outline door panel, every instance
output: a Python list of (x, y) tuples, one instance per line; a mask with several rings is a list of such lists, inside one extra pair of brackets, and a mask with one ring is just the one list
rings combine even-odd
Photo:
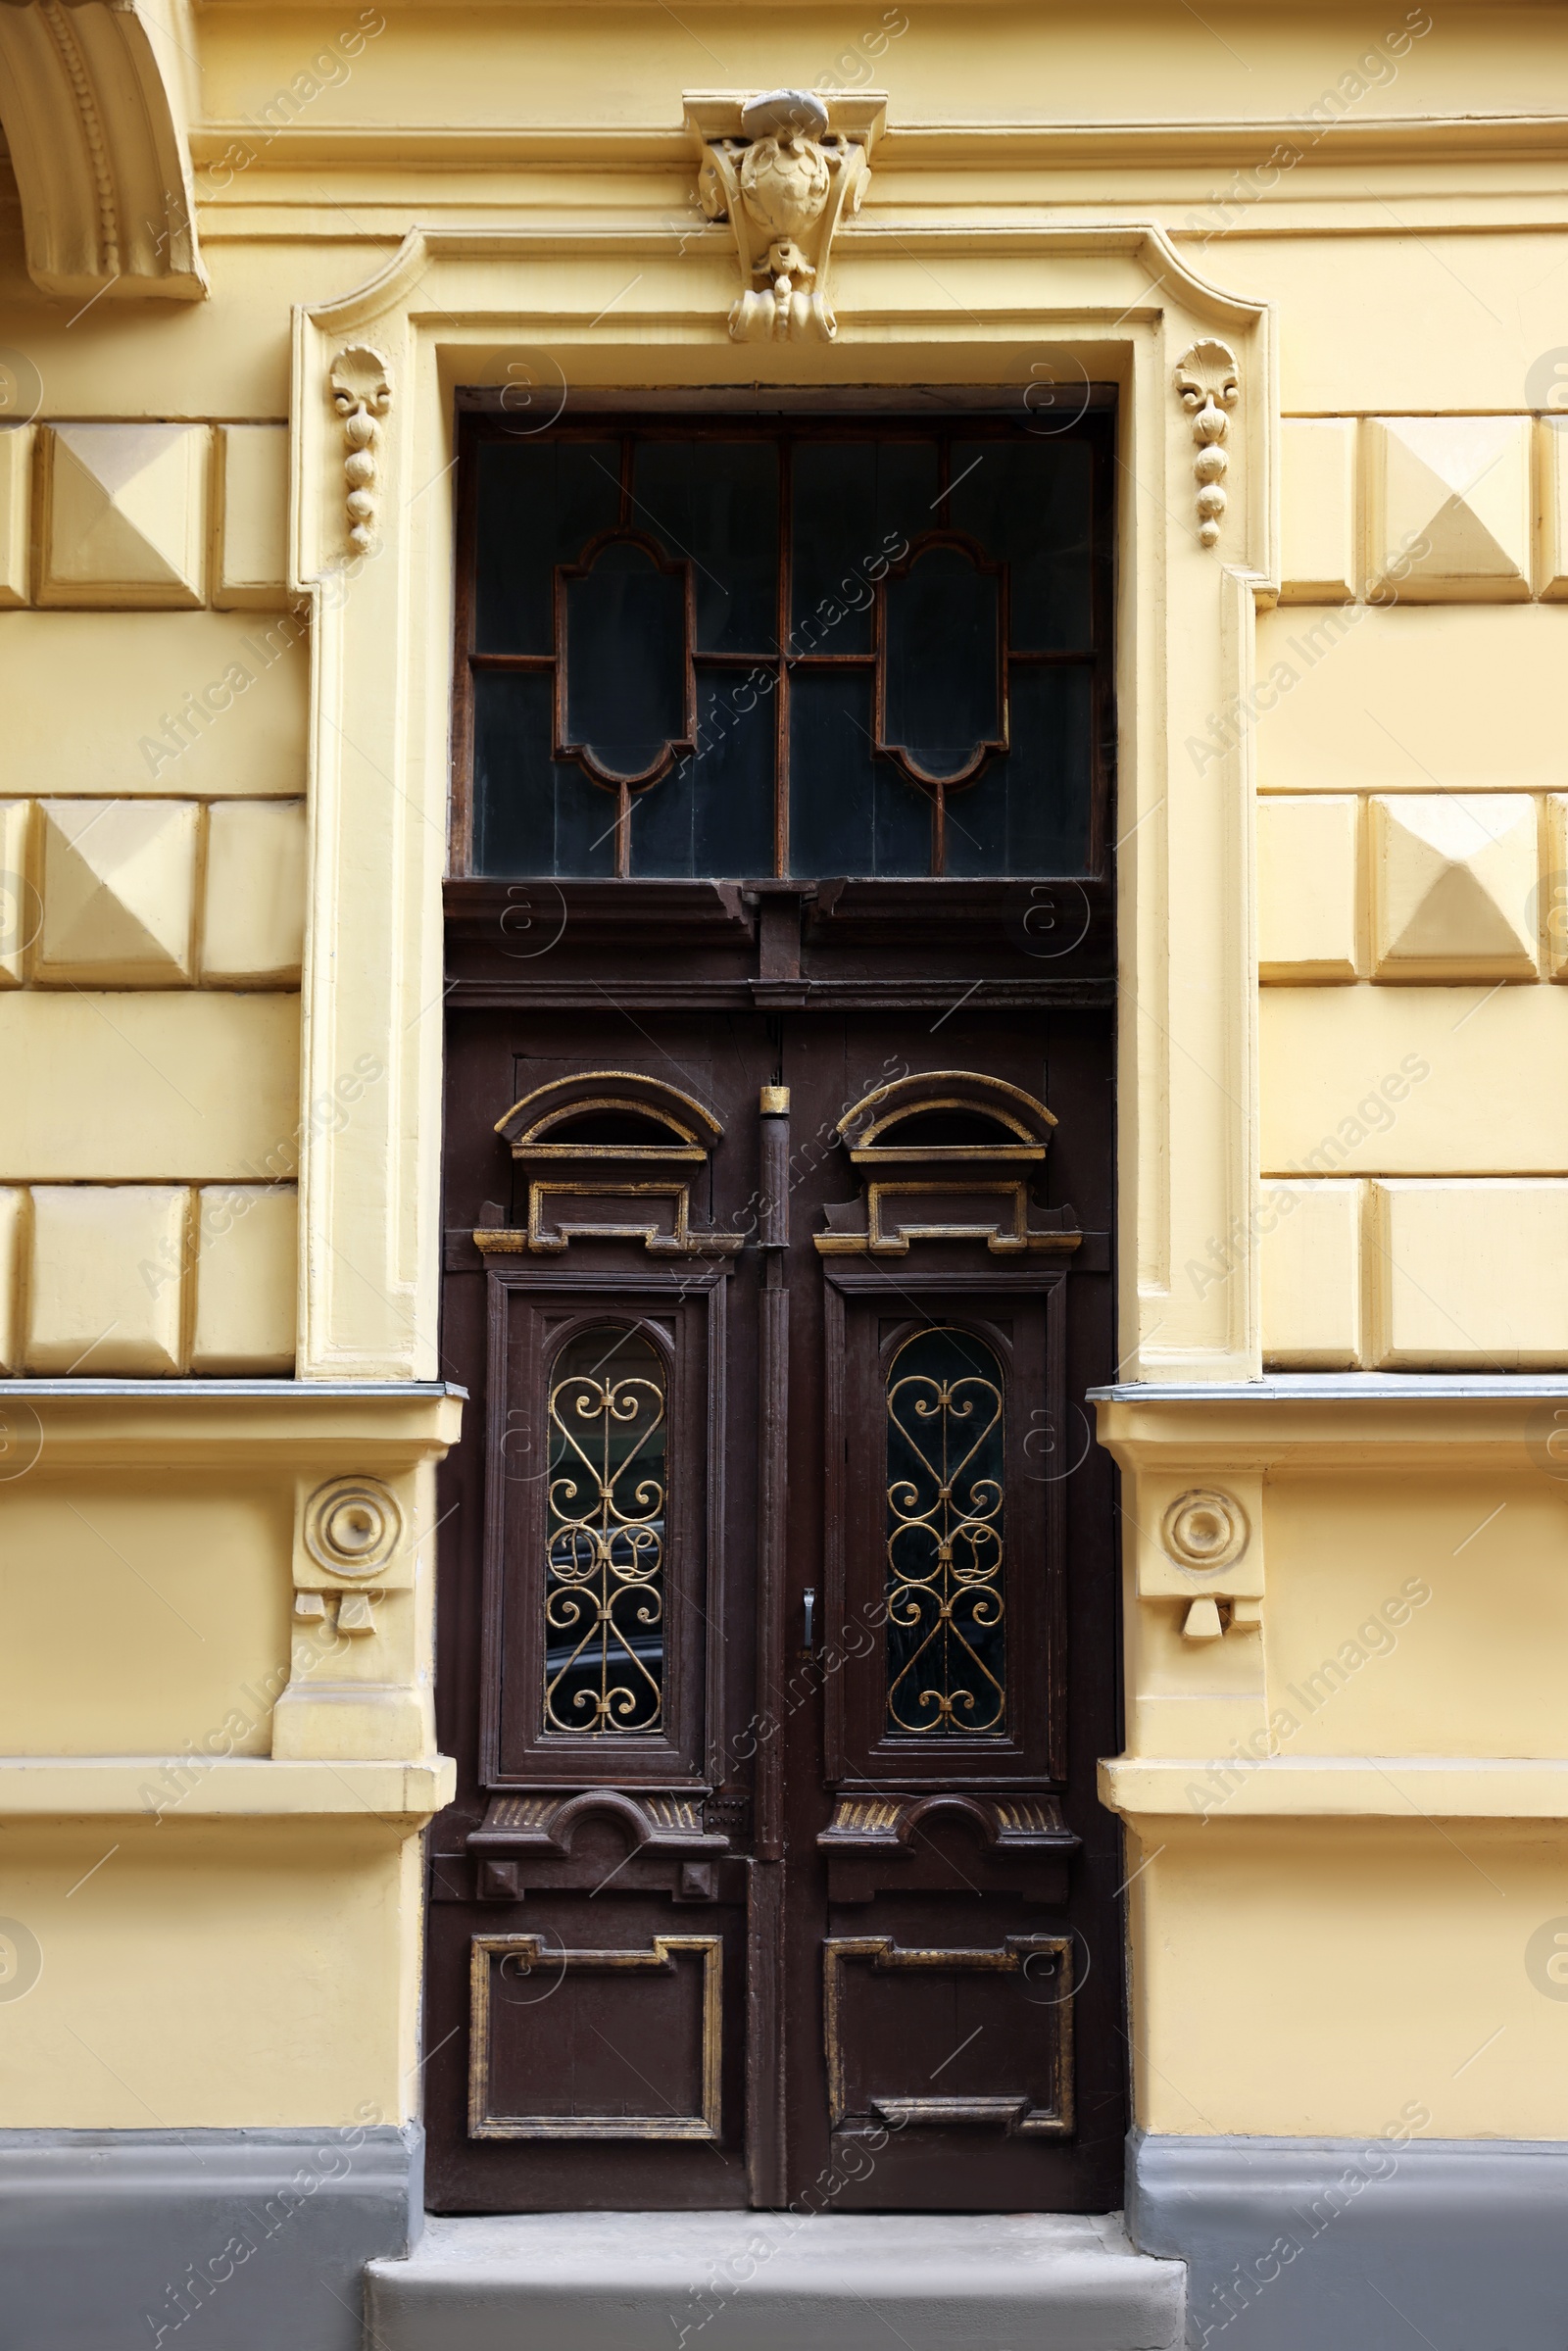
[[(943, 1025), (891, 1011), (542, 1017), (522, 1052), (510, 1014), (471, 1015), (455, 1026), (453, 1076), (470, 1115), (455, 1132), (447, 1342), (486, 1428), (483, 1462), (453, 1465), (461, 1566), (444, 1584), (440, 1689), (444, 1741), (466, 1759), (458, 1802), (433, 1833), (429, 2060), (431, 2196), (441, 2210), (783, 2203), (822, 2180), (839, 2208), (1099, 2208), (1113, 2200), (1123, 2118), (1115, 1833), (1094, 1800), (1094, 1759), (1115, 1743), (1109, 1471), (1083, 1442), (1082, 1393), (1109, 1358), (1107, 1030), (1102, 1014), (968, 1012)], [(1056, 1116), (1043, 1157), (997, 1161), (1035, 1147), (920, 1107), (961, 1079), (1011, 1089)], [(868, 1098), (892, 1106), (905, 1201), (872, 1249), (869, 1195), (890, 1170), (839, 1131)], [(695, 1157), (649, 1163), (627, 1115), (666, 1086), (707, 1110)], [(507, 1113), (582, 1078), (552, 1144)], [(582, 1178), (572, 1149), (594, 1152), (595, 1219), (540, 1213)], [(685, 1187), (678, 1215), (650, 1210), (649, 1164)], [(1022, 1207), (989, 1192), (1019, 1179)]]
[(445, 1370), (471, 1393), (465, 1442), (444, 1468), (436, 1704), (459, 1793), (431, 1833), (426, 2050), (429, 2197), (439, 2211), (572, 2208), (1107, 2209), (1119, 2199), (1125, 2086), (1117, 1829), (1096, 1801), (1096, 1759), (1118, 1747), (1113, 1471), (1094, 1447), (1084, 1390), (1112, 1374), (1114, 393), (1090, 386), (1076, 419), (981, 414), (960, 395), (920, 415), (581, 416), (521, 437), (462, 395), (453, 874), (448, 890)]

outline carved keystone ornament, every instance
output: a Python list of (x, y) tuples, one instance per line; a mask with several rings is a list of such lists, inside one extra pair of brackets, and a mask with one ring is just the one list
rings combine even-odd
[(708, 220), (728, 222), (735, 237), (744, 289), (729, 312), (729, 335), (743, 341), (835, 338), (838, 326), (827, 298), (831, 241), (845, 211), (858, 212), (869, 180), (868, 152), (881, 110), (867, 116), (863, 96), (857, 112), (866, 119), (830, 130), (828, 106), (817, 93), (782, 88), (743, 100), (703, 98), (688, 102), (687, 121), (701, 152), (698, 198)]

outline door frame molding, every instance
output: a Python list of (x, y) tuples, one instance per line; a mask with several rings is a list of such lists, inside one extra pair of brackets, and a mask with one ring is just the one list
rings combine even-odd
[[(393, 260), (354, 292), (293, 313), (291, 586), (313, 616), (310, 905), (303, 987), (305, 1099), (316, 1102), (360, 1053), (379, 1055), (389, 1078), (345, 1129), (308, 1119), (302, 1155), (301, 1364), (304, 1378), (431, 1377), (438, 1355), (443, 873), (446, 852), (457, 389), (510, 390), (524, 431), (575, 393), (740, 393), (758, 383), (811, 388), (986, 387), (1041, 416), (1041, 386), (1113, 380), (1120, 389), (1117, 638), (1121, 977), (1118, 1355), (1123, 1379), (1211, 1381), (1256, 1378), (1260, 1364), (1255, 1251), (1229, 1282), (1200, 1284), (1184, 1270), (1249, 1212), (1256, 1178), (1251, 709), (1252, 610), (1277, 596), (1277, 370), (1273, 310), (1206, 283), (1154, 222), (845, 222), (836, 249), (836, 343), (734, 346), (725, 331), (733, 265), (714, 239), (688, 254), (640, 174), (618, 171), (612, 142), (601, 165), (626, 219), (617, 228), (455, 225), (412, 228)], [(1234, 356), (1240, 393), (1226, 421), (1228, 505), (1218, 547), (1201, 545), (1195, 483), (1195, 420), (1176, 382), (1193, 346), (1220, 337)], [(344, 502), (345, 425), (329, 381), (344, 349), (373, 349), (391, 391), (375, 436), (369, 549), (353, 553)]]

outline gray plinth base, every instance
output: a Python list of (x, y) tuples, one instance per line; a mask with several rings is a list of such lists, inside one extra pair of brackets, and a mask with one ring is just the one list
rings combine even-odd
[(422, 2219), (422, 2134), (417, 2127), (343, 2130), (330, 2126), (315, 2131), (0, 2131), (0, 2338), (10, 2351), (361, 2351), (363, 2274), (372, 2255), (405, 2250)]
[(1138, 2257), (1129, 2247), (1118, 2217), (796, 2216), (738, 2214), (553, 2214), (498, 2219), (431, 2219), (410, 2260), (373, 2262), (368, 2277), (367, 2312), (375, 2351), (1175, 2351), (1181, 2340), (1184, 2274), (1178, 2264)]
[(1180, 2138), (1134, 2133), (1129, 2143), (1127, 2223), (1132, 2239), (1145, 2251), (1183, 2257), (1189, 2265), (1188, 2342), (1197, 2351), (1562, 2351), (1568, 2323), (1568, 2145), (1555, 2142), (1299, 2140), (1245, 2137)]

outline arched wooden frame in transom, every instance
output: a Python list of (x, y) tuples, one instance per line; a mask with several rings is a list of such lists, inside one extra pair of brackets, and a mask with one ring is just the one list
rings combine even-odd
[[(836, 1130), (861, 1179), (861, 1199), (828, 1206), (829, 1230), (813, 1237), (819, 1253), (907, 1254), (912, 1241), (982, 1242), (991, 1254), (1068, 1252), (1080, 1246), (1078, 1233), (1035, 1224), (1029, 1183), (1043, 1168), (1055, 1119), (1045, 1103), (1015, 1086), (982, 1072), (943, 1070), (906, 1075), (866, 1095), (844, 1115)], [(925, 1118), (955, 1116), (979, 1130), (964, 1140), (936, 1141), (900, 1136)]]
[[(574, 1241), (639, 1241), (655, 1256), (726, 1255), (741, 1249), (743, 1236), (693, 1228), (692, 1186), (724, 1133), (720, 1120), (694, 1097), (666, 1082), (641, 1073), (610, 1069), (579, 1072), (534, 1090), (506, 1111), (494, 1128), (525, 1174), (528, 1206), (523, 1227), (479, 1228), (473, 1238), (484, 1254), (561, 1253)], [(584, 1118), (613, 1125), (618, 1112), (631, 1132), (597, 1140), (575, 1138), (570, 1129)]]

